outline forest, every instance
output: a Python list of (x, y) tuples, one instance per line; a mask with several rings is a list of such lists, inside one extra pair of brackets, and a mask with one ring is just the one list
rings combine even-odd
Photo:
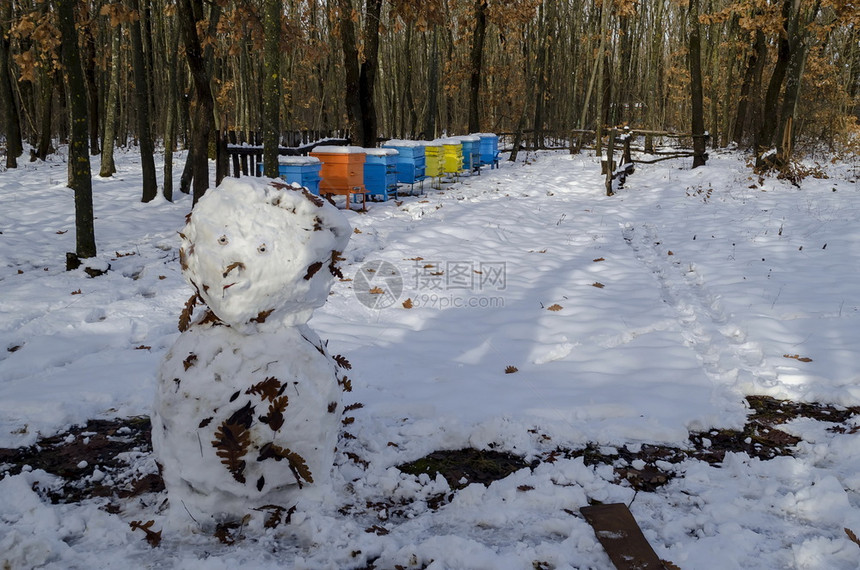
[[(758, 157), (775, 147), (786, 161), (797, 148), (851, 151), (855, 139), (860, 68), (860, 7), (847, 0), (298, 0), (4, 0), (0, 6), (0, 127), (8, 168), (14, 168), (27, 147), (30, 161), (45, 158), (59, 144), (70, 143), (70, 187), (90, 175), (86, 155), (100, 155), (99, 176), (112, 176), (114, 148), (137, 145), (143, 159), (143, 202), (158, 195), (151, 155), (155, 150), (191, 149), (182, 179), (182, 190), (202, 194), (208, 184), (206, 160), (221, 137), (263, 143), (271, 166), (278, 144), (291, 144), (290, 132), (315, 137), (347, 133), (353, 144), (369, 147), (386, 138), (430, 138), (483, 131), (517, 134), (517, 147), (541, 148), (549, 136), (568, 141), (613, 125), (691, 134), (694, 144), (724, 147), (734, 144)], [(162, 195), (171, 200), (173, 178), (166, 176)]]

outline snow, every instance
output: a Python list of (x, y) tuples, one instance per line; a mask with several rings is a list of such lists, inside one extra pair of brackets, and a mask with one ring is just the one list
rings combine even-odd
[(399, 154), (397, 150), (393, 148), (364, 148), (366, 155), (381, 156), (395, 156)]
[(344, 146), (323, 145), (315, 147), (313, 152), (316, 154), (366, 154), (366, 149), (356, 146)]
[(281, 156), (278, 160), (279, 164), (289, 165), (296, 166), (313, 165), (320, 164), (320, 160), (318, 158), (310, 156)]
[[(104, 510), (105, 499), (53, 505), (36, 492), (55, 484), (54, 477), (37, 468), (0, 479), (0, 560), (9, 567), (361, 568), (373, 559), (377, 568), (532, 568), (537, 561), (555, 568), (610, 568), (610, 561), (578, 509), (592, 501), (628, 505), (658, 555), (682, 568), (857, 569), (858, 549), (842, 529), (860, 530), (860, 439), (811, 420), (792, 420), (783, 429), (803, 439), (793, 456), (765, 461), (734, 452), (719, 467), (691, 459), (672, 467), (678, 476), (655, 492), (638, 492), (615, 480), (612, 467), (559, 458), (485, 486), (473, 484), (454, 492), (447, 481), (403, 474), (394, 467), (436, 450), (472, 447), (513, 452), (529, 460), (556, 446), (578, 447), (588, 442), (615, 449), (653, 443), (686, 446), (688, 430), (740, 427), (746, 416), (745, 395), (756, 394), (841, 405), (860, 405), (860, 366), (855, 355), (860, 337), (860, 236), (855, 164), (826, 164), (829, 179), (806, 178), (798, 189), (787, 182), (753, 175), (738, 154), (712, 152), (707, 166), (690, 171), (688, 159), (638, 166), (623, 190), (607, 198), (596, 157), (546, 152), (414, 197), (368, 205), (369, 213), (343, 212), (354, 229), (341, 266), (347, 279), (355, 278), (364, 262), (385, 261), (399, 269), (403, 292), (391, 307), (371, 310), (355, 296), (356, 281), (338, 281), (308, 325), (352, 363), (353, 400), (363, 404), (349, 430), (358, 438), (344, 445), (369, 463), (366, 468), (340, 457), (331, 477), (332, 492), (275, 530), (249, 525), (244, 540), (225, 546), (207, 534), (165, 530), (161, 546), (152, 549), (128, 523), (155, 520), (154, 528), (165, 528), (164, 494), (129, 501), (117, 515)], [(61, 156), (0, 173), (0, 404), (0, 447), (21, 446), (89, 419), (151, 414), (160, 364), (179, 336), (175, 323), (191, 290), (181, 277), (178, 232), (191, 208), (190, 197), (139, 203), (140, 165), (133, 153), (117, 156), (118, 175), (94, 181), (97, 243), (108, 274), (93, 279), (81, 269), (65, 272), (65, 252), (74, 250), (74, 203)], [(387, 502), (402, 503), (402, 515), (373, 510), (342, 515), (339, 508)], [(433, 511), (426, 499), (440, 493), (452, 493), (451, 502)]]
[(388, 147), (421, 147), (426, 145), (425, 141), (408, 140), (394, 139), (390, 139), (383, 144), (383, 146)]

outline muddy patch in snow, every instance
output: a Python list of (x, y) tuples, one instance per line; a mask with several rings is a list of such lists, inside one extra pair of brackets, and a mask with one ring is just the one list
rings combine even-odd
[[(619, 482), (624, 481), (638, 491), (652, 492), (679, 475), (674, 466), (688, 459), (700, 460), (712, 464), (720, 464), (728, 452), (741, 452), (763, 460), (791, 454), (801, 439), (777, 427), (796, 418), (806, 418), (834, 424), (827, 429), (839, 433), (854, 433), (859, 430), (851, 422), (860, 412), (860, 407), (841, 407), (811, 403), (799, 403), (762, 396), (749, 396), (750, 415), (743, 430), (715, 430), (690, 434), (688, 447), (680, 447), (646, 444), (629, 444), (617, 447), (589, 444), (576, 448), (558, 447), (542, 454), (529, 462), (518, 456), (494, 450), (465, 449), (436, 451), (422, 458), (397, 466), (402, 472), (413, 475), (442, 476), (454, 492), (476, 482), (486, 486), (519, 470), (564, 458), (582, 457), (586, 465), (612, 465)], [(39, 491), (51, 503), (75, 503), (98, 497), (109, 498), (106, 510), (119, 509), (118, 502), (147, 493), (160, 493), (164, 487), (151, 453), (149, 418), (133, 417), (110, 420), (91, 420), (84, 426), (76, 426), (65, 432), (39, 440), (35, 445), (13, 449), (0, 448), (0, 477), (17, 474), (22, 471), (40, 469), (60, 478), (62, 483)], [(451, 501), (453, 492), (428, 498), (428, 506), (435, 510)], [(344, 510), (341, 514), (354, 514), (361, 510), (353, 506)], [(384, 505), (390, 509), (396, 505)]]

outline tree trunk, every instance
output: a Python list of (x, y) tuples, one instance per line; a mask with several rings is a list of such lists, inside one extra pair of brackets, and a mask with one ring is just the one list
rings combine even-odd
[(281, 93), (280, 52), (281, 20), (283, 9), (283, 0), (264, 0), (263, 25), (264, 36), (263, 59), (263, 159), (264, 176), (271, 178), (278, 178), (278, 153), (280, 128), (279, 117)]
[(167, 66), (168, 84), (167, 102), (165, 112), (164, 144), (163, 193), (164, 199), (173, 202), (173, 154), (176, 149), (176, 124), (178, 89), (177, 72), (176, 68), (178, 61), (177, 57), (179, 33), (178, 26), (174, 20), (174, 24), (170, 27), (166, 62)]
[(42, 70), (41, 74), (40, 97), (40, 132), (38, 145), (35, 156), (43, 161), (47, 156), (53, 152), (52, 141), (53, 92), (54, 72)]
[(406, 42), (405, 47), (406, 71), (404, 81), (404, 96), (408, 117), (408, 125), (405, 119), (403, 120), (404, 124), (400, 135), (406, 138), (404, 134), (408, 133), (410, 138), (414, 138), (415, 132), (418, 127), (418, 119), (412, 87), (412, 77), (413, 73), (412, 60), (412, 49), (413, 26), (411, 22), (408, 21), (406, 31)]
[(120, 44), (121, 28), (118, 24), (116, 29), (112, 31), (111, 71), (109, 81), (108, 95), (106, 105), (103, 145), (103, 151), (101, 155), (100, 177), (109, 177), (116, 172), (114, 160), (115, 131), (117, 120), (117, 109), (119, 92), (120, 72)]
[[(809, 47), (810, 35), (808, 27), (815, 19), (820, 8), (821, 1), (817, 0), (813, 6), (808, 16), (804, 17), (798, 10), (796, 25), (790, 27), (791, 36), (795, 42), (791, 49), (791, 58), (788, 66), (785, 90), (780, 115), (778, 130), (780, 141), (777, 159), (784, 164), (789, 160), (792, 151), (794, 135), (793, 124)], [(805, 21), (803, 25), (798, 24), (802, 17)]]
[(203, 0), (178, 0), (177, 18), (182, 32), (187, 60), (195, 88), (196, 102), (193, 114), (192, 139), (191, 150), (187, 158), (193, 183), (193, 200), (195, 204), (205, 193), (209, 186), (208, 148), (210, 131), (212, 130), (214, 105), (209, 80), (209, 76), (197, 30), (197, 24), (203, 17)]
[(10, 42), (7, 35), (7, 22), (12, 22), (12, 10), (11, 2), (3, 2), (0, 6), (0, 106), (3, 112), (3, 124), (7, 142), (6, 149), (6, 168), (17, 168), (17, 159), (23, 152), (23, 147), (18, 107), (12, 86), (12, 76), (10, 70)]
[(761, 154), (771, 147), (778, 120), (779, 97), (783, 84), (791, 53), (791, 48), (788, 36), (789, 20), (791, 16), (791, 9), (793, 0), (784, 0), (782, 10), (782, 32), (778, 43), (777, 56), (765, 96), (761, 113), (762, 120), (755, 139), (755, 151), (757, 166), (761, 159)]
[(473, 34), (470, 55), (469, 107), (468, 118), (468, 128), (471, 133), (475, 133), (481, 131), (480, 112), (480, 91), (484, 42), (486, 33), (486, 19), (488, 7), (488, 0), (475, 0), (475, 26)]
[(90, 258), (96, 255), (90, 162), (88, 146), (88, 127), (86, 91), (76, 31), (74, 10), (75, 0), (55, 0), (60, 31), (62, 35), (61, 56), (66, 78), (70, 117), (69, 174), (69, 187), (74, 190), (76, 218), (76, 254), (78, 258)]
[[(92, 34), (91, 24), (87, 24), (80, 28), (82, 32), (85, 58), (83, 64), (88, 96), (89, 136), (89, 149), (92, 155), (98, 155), (100, 151), (99, 136), (100, 130), (99, 96), (96, 78), (96, 56), (95, 41)], [(82, 15), (82, 19), (86, 21), (92, 16), (86, 13)], [(84, 9), (88, 9), (88, 2), (79, 5)]]
[(732, 136), (733, 142), (739, 143), (745, 140), (748, 111), (750, 105), (751, 89), (755, 79), (756, 70), (760, 65), (759, 59), (766, 47), (764, 33), (760, 30), (755, 31), (755, 40), (750, 54), (747, 61), (747, 65), (741, 87), (734, 126), (732, 129)]
[(137, 120), (139, 147), (141, 156), (142, 178), (142, 202), (148, 202), (156, 198), (158, 190), (154, 160), (154, 151), (149, 118), (149, 92), (148, 75), (142, 41), (139, 0), (129, 0), (129, 8), (137, 13), (138, 17), (130, 23), (130, 31), (132, 43), (132, 57), (134, 77), (136, 114)]
[(374, 100), (374, 91), (378, 67), (379, 33), (382, 0), (366, 0), (366, 12), (365, 16), (363, 61), (360, 68), (359, 89), (363, 137), (360, 143), (364, 148), (376, 148), (378, 141), (377, 115)]
[(351, 0), (337, 0), (340, 13), (340, 33), (344, 59), (345, 80), (344, 89), (348, 126), (351, 140), (358, 145), (366, 138), (363, 130), (364, 124), (362, 117), (362, 107), (360, 95), (360, 80), (359, 57), (356, 40), (355, 27), (352, 19), (353, 9)]
[(693, 148), (694, 153), (693, 162), (693, 168), (705, 165), (706, 161), (705, 152), (706, 144), (704, 122), (701, 58), (701, 44), (699, 18), (698, 0), (689, 0), (689, 24), (690, 28), (689, 43), (689, 55), (691, 98), (692, 117), (691, 122), (692, 126)]
[(434, 25), (431, 38), (431, 52), (429, 66), (427, 92), (427, 104), (424, 127), (423, 131), (425, 139), (431, 140), (435, 138), (437, 124), (438, 104), (439, 78), (439, 60), (438, 37), (438, 27)]

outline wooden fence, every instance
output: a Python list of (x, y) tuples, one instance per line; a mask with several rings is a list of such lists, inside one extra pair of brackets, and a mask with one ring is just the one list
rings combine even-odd
[[(263, 163), (263, 154), (262, 137), (257, 133), (238, 133), (232, 131), (219, 135), (218, 148), (216, 159), (216, 184), (220, 184), (225, 176), (262, 176), (260, 165)], [(349, 139), (343, 136), (345, 131), (294, 131), (282, 134), (278, 154), (282, 156), (305, 156), (315, 148), (319, 146), (345, 145), (349, 144)]]

